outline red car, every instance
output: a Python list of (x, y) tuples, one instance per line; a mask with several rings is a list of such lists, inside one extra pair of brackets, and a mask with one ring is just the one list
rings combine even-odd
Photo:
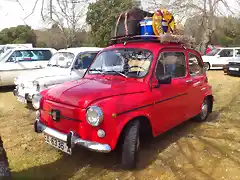
[(106, 153), (113, 151), (117, 145), (121, 145), (122, 149), (122, 166), (129, 169), (136, 167), (137, 156), (140, 145), (140, 137), (149, 135), (147, 133), (155, 137), (185, 121), (194, 117), (194, 118), (204, 122), (212, 111), (213, 105), (213, 100), (212, 89), (208, 82), (201, 56), (196, 50), (186, 48), (184, 45), (176, 43), (160, 43), (159, 40), (137, 39), (127, 39), (123, 40), (117, 40), (110, 46), (101, 51), (90, 66), (82, 79), (65, 83), (43, 91), (33, 99), (34, 106), (39, 106), (35, 124), (35, 132), (45, 134), (45, 142), (69, 154), (72, 154), (72, 149), (77, 145), (85, 147), (91, 150)]

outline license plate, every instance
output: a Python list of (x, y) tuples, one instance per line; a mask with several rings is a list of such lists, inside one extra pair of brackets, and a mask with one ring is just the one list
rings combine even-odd
[(27, 104), (27, 100), (23, 97), (19, 96), (17, 98), (18, 101), (24, 104)]
[(237, 68), (229, 67), (229, 70), (235, 71), (239, 71), (239, 68)]
[(67, 143), (58, 139), (53, 137), (46, 134), (44, 135), (45, 139), (45, 142), (50, 145), (66, 153), (71, 155), (72, 153), (72, 152), (71, 148), (68, 148)]

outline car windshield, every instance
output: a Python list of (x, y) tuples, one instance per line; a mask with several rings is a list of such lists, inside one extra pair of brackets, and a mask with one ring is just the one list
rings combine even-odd
[(214, 49), (212, 50), (205, 55), (207, 56), (214, 56), (221, 50), (219, 49)]
[(69, 68), (71, 66), (72, 62), (74, 59), (75, 55), (73, 53), (69, 52), (58, 52), (54, 54), (49, 61), (47, 65), (48, 66), (52, 66), (64, 68)]
[(98, 55), (88, 71), (88, 74), (113, 74), (120, 75), (126, 77), (140, 78), (145, 76), (148, 72), (153, 58), (153, 56), (152, 52), (148, 50), (138, 49), (132, 49), (127, 48), (123, 49), (113, 49), (104, 51)]

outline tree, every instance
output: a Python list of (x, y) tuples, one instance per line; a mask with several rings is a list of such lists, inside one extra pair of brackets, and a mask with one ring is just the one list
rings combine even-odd
[(31, 43), (34, 45), (32, 46), (36, 46), (36, 35), (34, 31), (30, 26), (20, 25), (16, 27), (7, 28), (3, 29), (0, 33), (0, 43), (3, 44), (16, 44)]
[(115, 24), (118, 16), (121, 12), (131, 8), (139, 5), (139, 2), (138, 2), (134, 0), (99, 0), (94, 3), (89, 4), (87, 14), (86, 21), (91, 28), (91, 39), (93, 44), (97, 46), (102, 47), (106, 46), (110, 38), (113, 28), (115, 28)]
[(217, 27), (216, 25), (217, 21), (217, 17), (225, 15), (225, 14), (221, 13), (225, 11), (223, 11), (223, 7), (226, 6), (224, 10), (228, 10), (229, 12), (233, 14), (232, 9), (229, 5), (228, 6), (227, 0), (171, 0), (166, 4), (161, 3), (167, 1), (163, 1), (149, 0), (151, 7), (164, 7), (170, 9), (174, 12), (175, 16), (182, 20), (184, 18), (196, 16), (197, 13), (199, 15), (197, 20), (196, 18), (196, 28), (202, 27), (201, 28), (201, 29), (205, 30), (200, 32), (202, 33), (197, 35), (200, 37), (200, 41), (197, 48), (201, 53), (204, 53), (207, 47), (211, 40), (211, 38)]
[(65, 47), (74, 46), (78, 45), (77, 44), (76, 35), (78, 31), (80, 31), (84, 28), (84, 24), (80, 22), (84, 16), (86, 12), (87, 6), (87, 0), (57, 0), (53, 1), (55, 2), (54, 4), (52, 0), (49, 1), (50, 4), (48, 9), (46, 13), (43, 17), (44, 20), (48, 22), (52, 25), (57, 26), (60, 30), (61, 33), (65, 40)]

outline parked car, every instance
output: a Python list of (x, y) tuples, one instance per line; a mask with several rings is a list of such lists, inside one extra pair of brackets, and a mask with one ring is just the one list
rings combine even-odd
[(238, 57), (239, 56), (240, 48), (240, 47), (222, 47), (220, 48), (216, 48), (211, 51), (205, 55), (202, 56), (203, 61), (206, 69), (208, 70), (213, 69), (223, 69), (223, 66), (227, 64), (228, 64), (229, 59), (234, 59)]
[(9, 167), (9, 164), (6, 152), (3, 145), (3, 142), (0, 135), (0, 179), (3, 180), (8, 180), (12, 179), (11, 171)]
[(13, 49), (9, 49), (0, 60), (0, 86), (3, 86), (14, 85), (14, 78), (26, 72), (27, 72), (42, 68), (47, 64), (49, 60), (56, 51), (55, 49), (51, 48), (15, 48)]
[(39, 95), (34, 97), (35, 106), (39, 107), (36, 118), (35, 125), (35, 132), (44, 134), (45, 138), (45, 142), (68, 154), (72, 154), (72, 149), (76, 146), (82, 146), (94, 151), (106, 153), (113, 151), (119, 144), (122, 148), (122, 164), (124, 168), (130, 169), (135, 167), (140, 145), (140, 138), (149, 134), (155, 137), (189, 119), (193, 117), (200, 121), (205, 121), (212, 111), (213, 103), (212, 87), (209, 85), (203, 62), (200, 54), (196, 50), (190, 49), (178, 43), (160, 43), (159, 40), (152, 40), (140, 39), (136, 36), (131, 39), (124, 38), (124, 41), (117, 39), (114, 44), (102, 50), (97, 56), (86, 72), (83, 78), (77, 81), (67, 82), (50, 89), (43, 90)]
[(19, 101), (25, 104), (31, 103), (33, 96), (46, 88), (50, 88), (58, 84), (68, 81), (77, 80), (81, 78), (84, 74), (86, 70), (93, 60), (97, 53), (103, 48), (91, 47), (83, 47), (79, 48), (73, 48), (63, 49), (56, 52), (49, 61), (46, 68), (41, 69), (29, 72), (15, 78), (15, 82), (16, 88), (13, 92)]
[(224, 65), (223, 69), (224, 73), (228, 74), (229, 75), (239, 75), (240, 77), (240, 56), (236, 57), (235, 59), (231, 59), (229, 60), (227, 65)]

